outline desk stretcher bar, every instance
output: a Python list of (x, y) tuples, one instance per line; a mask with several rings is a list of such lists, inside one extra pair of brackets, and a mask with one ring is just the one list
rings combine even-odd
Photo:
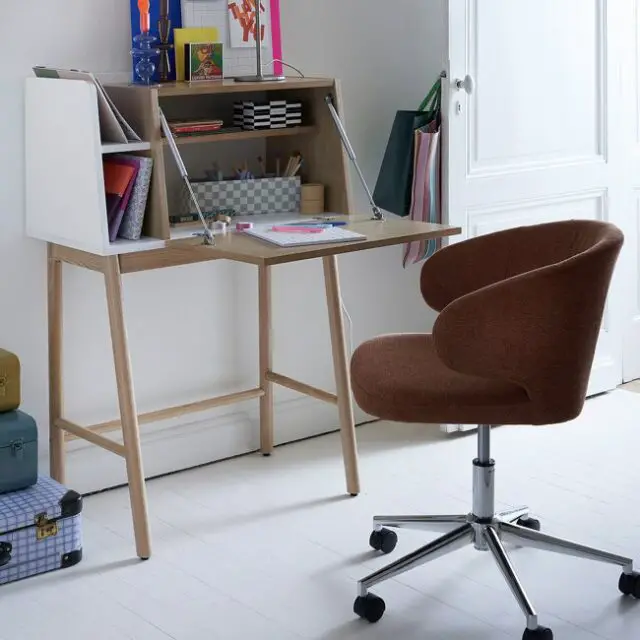
[[(191, 413), (200, 412), (219, 407), (231, 405), (262, 397), (266, 394), (263, 389), (257, 388), (185, 404), (138, 415), (138, 423), (142, 425), (170, 419)], [(121, 456), (125, 453), (124, 446), (99, 434), (121, 429), (122, 425), (121, 420), (115, 420), (101, 423), (87, 427), (83, 427), (60, 417), (56, 422), (56, 426), (65, 432), (65, 440), (84, 439), (102, 448)], [(337, 396), (325, 391), (298, 381), (283, 375), (268, 371), (266, 377), (269, 381), (292, 390), (337, 406)]]

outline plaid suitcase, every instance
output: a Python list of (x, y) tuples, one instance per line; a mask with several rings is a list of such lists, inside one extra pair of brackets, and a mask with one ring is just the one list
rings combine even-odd
[(82, 555), (82, 536), (81, 523), (82, 497), (74, 491), (70, 490), (47, 476), (39, 476), (38, 483), (27, 489), (0, 495), (0, 585), (55, 570), (70, 567), (80, 562)]

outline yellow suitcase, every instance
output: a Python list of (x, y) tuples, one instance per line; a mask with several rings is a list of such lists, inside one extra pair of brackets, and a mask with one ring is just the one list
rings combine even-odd
[(13, 411), (19, 408), (21, 399), (20, 392), (20, 378), (21, 374), (20, 365), (20, 361), (16, 355), (6, 350), (0, 349), (0, 412), (4, 412)]

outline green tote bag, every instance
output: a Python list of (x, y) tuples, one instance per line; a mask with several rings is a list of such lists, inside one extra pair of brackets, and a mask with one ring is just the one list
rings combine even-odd
[(438, 79), (416, 111), (400, 110), (396, 114), (374, 191), (373, 197), (379, 207), (398, 216), (409, 216), (411, 207), (411, 196), (413, 180), (414, 149), (415, 139), (414, 132), (435, 120), (440, 124), (441, 94), (441, 80)]

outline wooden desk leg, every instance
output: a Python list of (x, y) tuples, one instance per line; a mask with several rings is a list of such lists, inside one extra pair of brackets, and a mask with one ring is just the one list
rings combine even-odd
[(343, 455), (346, 476), (347, 492), (354, 496), (360, 493), (360, 486), (354, 416), (352, 402), (352, 394), (341, 304), (341, 297), (338, 270), (337, 255), (323, 257), (323, 262), (325, 283), (331, 336), (333, 359), (337, 391)]
[(260, 435), (261, 451), (263, 455), (270, 456), (274, 449), (273, 410), (273, 383), (268, 380), (266, 376), (268, 371), (272, 370), (272, 315), (271, 292), (271, 267), (262, 264), (259, 268), (259, 355), (260, 381), (260, 388), (264, 391), (264, 395), (260, 398)]
[(52, 478), (61, 483), (65, 483), (65, 432), (57, 426), (57, 421), (62, 417), (63, 403), (62, 355), (63, 310), (62, 287), (62, 263), (53, 257), (52, 245), (48, 244), (48, 347), (49, 369), (49, 432), (50, 454), (50, 473)]
[(126, 465), (137, 553), (141, 559), (148, 559), (151, 553), (147, 506), (146, 488), (142, 460), (139, 428), (124, 315), (121, 274), (118, 257), (114, 256), (107, 258), (105, 271), (106, 293), (119, 403), (124, 443), (126, 454)]

